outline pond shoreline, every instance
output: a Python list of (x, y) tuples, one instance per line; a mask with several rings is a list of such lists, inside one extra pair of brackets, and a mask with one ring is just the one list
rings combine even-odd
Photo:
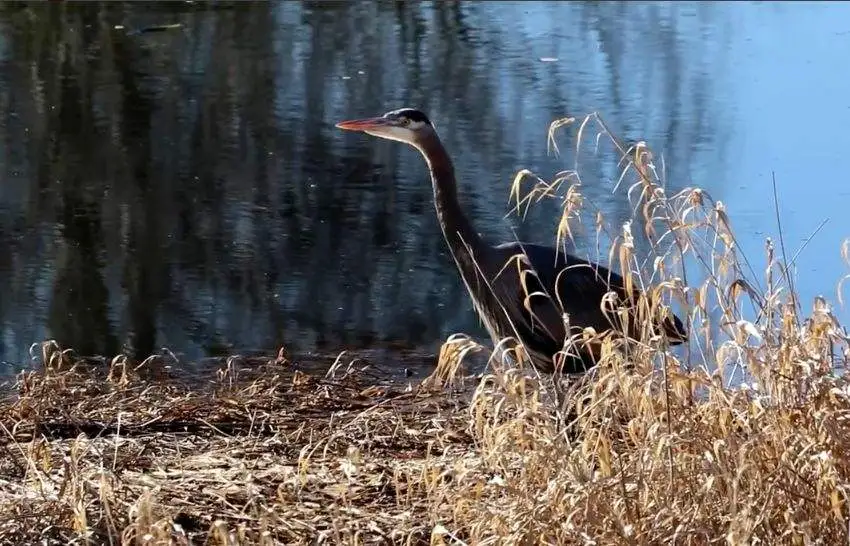
[[(322, 375), (304, 373), (286, 358), (230, 359), (224, 367), (190, 380), (157, 375), (153, 359), (140, 368), (119, 357), (107, 367), (93, 366), (50, 343), (43, 344), (43, 369), (21, 373), (12, 391), (0, 397), (0, 544), (474, 544), (493, 541), (509, 544), (604, 544), (665, 543), (702, 544), (726, 537), (731, 543), (797, 543), (807, 536), (832, 544), (846, 540), (848, 505), (841, 495), (850, 475), (850, 439), (844, 425), (850, 417), (850, 383), (833, 373), (824, 352), (817, 366), (795, 365), (823, 344), (825, 329), (807, 322), (792, 345), (764, 343), (756, 354), (769, 354), (784, 375), (761, 369), (755, 385), (729, 389), (704, 369), (683, 370), (669, 353), (667, 370), (657, 370), (647, 358), (625, 363), (619, 351), (606, 351), (598, 368), (566, 390), (568, 418), (553, 407), (549, 379), (495, 363), (482, 375), (469, 376), (464, 356), (476, 346), (467, 338), (450, 339), (442, 348), (438, 368), (424, 380), (393, 381), (343, 360)], [(791, 340), (791, 331), (762, 339)]]

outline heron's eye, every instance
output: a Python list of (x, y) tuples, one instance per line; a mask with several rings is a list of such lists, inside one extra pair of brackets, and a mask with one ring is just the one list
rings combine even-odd
[(401, 126), (406, 127), (410, 125), (411, 121), (409, 118), (404, 117), (400, 117), (399, 120)]

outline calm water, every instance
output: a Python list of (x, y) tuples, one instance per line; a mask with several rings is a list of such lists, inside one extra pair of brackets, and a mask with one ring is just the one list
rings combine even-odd
[[(563, 2), (267, 3), (233, 5), (172, 2), (167, 4), (68, 4), (0, 6), (0, 246), (0, 357), (7, 372), (27, 365), (29, 344), (51, 337), (86, 354), (113, 354), (122, 349), (146, 354), (166, 345), (187, 360), (234, 351), (329, 351), (385, 348), (432, 351), (452, 332), (482, 333), (439, 233), (424, 163), (404, 146), (335, 130), (334, 122), (414, 105), (431, 115), (457, 162), (464, 203), (480, 230), (503, 240), (551, 241), (555, 208), (538, 206), (523, 223), (508, 213), (507, 186), (519, 168), (529, 168), (545, 177), (572, 165), (570, 158), (546, 156), (546, 131), (552, 119), (598, 110), (621, 137), (645, 139), (664, 155), (671, 189), (698, 184), (726, 203), (745, 251), (759, 266), (765, 236), (777, 236), (770, 174), (775, 171), (786, 242), (794, 252), (827, 220), (798, 257), (799, 286), (806, 302), (819, 293), (835, 301), (835, 284), (847, 270), (838, 253), (842, 239), (850, 236), (848, 171), (843, 158), (850, 118), (850, 80), (845, 67), (850, 44), (850, 3), (567, 3)], [(585, 192), (616, 223), (630, 216), (624, 194), (611, 192), (616, 171), (610, 157), (602, 156), (583, 167)], [(146, 27), (179, 23), (182, 28), (140, 33)]]

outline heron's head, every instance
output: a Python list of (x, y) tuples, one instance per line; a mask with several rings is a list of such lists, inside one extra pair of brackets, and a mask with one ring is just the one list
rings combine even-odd
[(417, 146), (425, 140), (436, 136), (436, 131), (427, 116), (419, 110), (408, 108), (404, 108), (388, 112), (381, 117), (344, 121), (336, 124), (336, 127), (346, 130), (359, 131), (378, 137), (401, 142)]

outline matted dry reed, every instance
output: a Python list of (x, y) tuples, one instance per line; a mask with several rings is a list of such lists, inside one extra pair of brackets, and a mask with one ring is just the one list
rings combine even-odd
[(426, 488), (443, 479), (430, 463), (470, 451), (462, 398), (402, 385), (381, 384), (360, 368), (338, 366), (322, 378), (300, 372), (285, 358), (232, 359), (214, 375), (179, 380), (163, 378), (153, 358), (134, 368), (122, 357), (104, 367), (91, 364), (49, 342), (43, 344), (43, 368), (20, 375), (15, 392), (0, 404), (1, 459), (0, 470), (0, 543), (16, 543), (234, 544), (428, 542), (433, 526)]
[[(299, 373), (283, 358), (269, 358), (240, 369), (232, 362), (213, 377), (188, 385), (174, 380), (144, 379), (119, 358), (105, 370), (90, 369), (52, 344), (44, 344), (43, 370), (21, 374), (14, 393), (0, 407), (3, 458), (0, 464), (0, 540), (17, 544), (30, 542), (155, 544), (400, 543), (463, 544), (842, 544), (850, 541), (850, 385), (842, 373), (850, 353), (847, 336), (824, 297), (808, 304), (797, 299), (788, 250), (766, 241), (765, 267), (751, 265), (739, 252), (726, 207), (700, 188), (682, 188), (670, 196), (645, 143), (623, 147), (595, 113), (579, 121), (571, 118), (553, 123), (550, 138), (562, 127), (578, 124), (577, 143), (590, 134), (620, 151), (623, 175), (614, 188), (634, 205), (633, 221), (613, 227), (583, 194), (578, 168), (560, 173), (549, 183), (525, 171), (516, 178), (511, 194), (519, 209), (540, 199), (558, 199), (564, 211), (556, 239), (565, 240), (590, 223), (611, 263), (632, 285), (650, 289), (655, 313), (673, 305), (686, 318), (692, 335), (686, 349), (672, 351), (660, 340), (627, 344), (607, 337), (597, 369), (569, 387), (568, 407), (555, 408), (549, 399), (551, 380), (494, 359), (486, 374), (472, 384), (461, 374), (463, 357), (480, 347), (462, 336), (448, 340), (433, 376), (418, 386), (379, 384), (351, 366), (320, 379)], [(533, 178), (532, 189), (523, 195), (523, 181)], [(850, 243), (840, 250), (850, 266)]]

